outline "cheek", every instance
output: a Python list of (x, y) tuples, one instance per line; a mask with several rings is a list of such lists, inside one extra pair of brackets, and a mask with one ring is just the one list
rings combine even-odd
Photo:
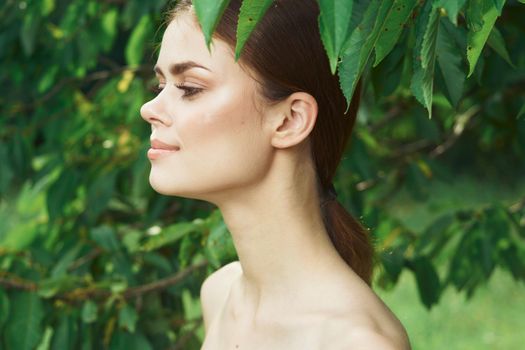
[(204, 101), (194, 102), (195, 104), (192, 108), (187, 110), (187, 114), (180, 118), (177, 128), (186, 155), (202, 171), (210, 171), (210, 167), (215, 173), (220, 172), (234, 176), (233, 172), (238, 172), (240, 167), (248, 175), (249, 170), (256, 171), (265, 152), (265, 139), (258, 118), (261, 118), (248, 97), (243, 94), (232, 95), (227, 92)]

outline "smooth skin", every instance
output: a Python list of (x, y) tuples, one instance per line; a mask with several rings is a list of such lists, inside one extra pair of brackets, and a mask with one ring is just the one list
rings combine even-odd
[[(333, 247), (322, 222), (314, 168), (309, 151), (309, 136), (317, 116), (317, 102), (310, 94), (299, 92), (276, 104), (266, 104), (259, 94), (254, 74), (234, 61), (233, 50), (224, 42), (214, 38), (210, 54), (205, 45), (202, 33), (191, 12), (181, 14), (169, 24), (164, 34), (156, 67), (161, 93), (141, 107), (141, 115), (152, 127), (151, 138), (176, 146), (178, 150), (151, 160), (150, 184), (158, 193), (204, 200), (219, 206), (232, 237), (240, 260), (223, 267), (208, 277), (200, 289), (206, 335), (202, 350), (240, 349), (256, 350), (260, 349), (285, 350), (355, 349), (404, 350), (410, 348), (407, 335), (399, 320), (365, 283), (348, 266)], [(175, 71), (172, 65), (187, 61), (192, 61), (205, 68), (196, 67)]]

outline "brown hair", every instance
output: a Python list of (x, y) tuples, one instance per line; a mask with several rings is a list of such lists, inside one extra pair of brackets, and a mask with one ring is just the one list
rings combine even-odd
[[(310, 137), (312, 157), (316, 168), (322, 205), (321, 210), (325, 226), (332, 242), (339, 253), (347, 263), (367, 284), (371, 284), (374, 251), (367, 232), (346, 210), (335, 198), (326, 200), (333, 179), (354, 125), (359, 103), (360, 83), (345, 115), (346, 101), (340, 88), (337, 76), (331, 74), (328, 60), (319, 34), (318, 23), (319, 9), (316, 0), (275, 0), (258, 24), (245, 45), (239, 60), (240, 64), (249, 68), (258, 74), (261, 94), (269, 102), (276, 102), (284, 99), (294, 92), (302, 91), (311, 94), (318, 102), (318, 116)], [(237, 20), (241, 4), (241, 0), (231, 0), (215, 30), (214, 36), (235, 48)], [(188, 11), (191, 5), (191, 0), (181, 0), (169, 14), (169, 21), (173, 20), (178, 13)]]

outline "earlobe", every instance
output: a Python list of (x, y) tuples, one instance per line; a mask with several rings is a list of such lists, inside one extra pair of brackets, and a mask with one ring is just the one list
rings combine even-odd
[(294, 146), (300, 143), (308, 137), (314, 126), (317, 117), (318, 109), (317, 103), (314, 97), (307, 93), (303, 92), (298, 92), (290, 95), (286, 100), (281, 102), (282, 104), (279, 109), (279, 116), (277, 125), (272, 138), (272, 146), (279, 148), (286, 148)]

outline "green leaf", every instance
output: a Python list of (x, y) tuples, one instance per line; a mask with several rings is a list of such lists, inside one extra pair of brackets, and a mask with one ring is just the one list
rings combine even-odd
[(213, 33), (222, 16), (222, 15), (230, 0), (194, 0), (193, 4), (197, 18), (201, 26), (205, 39), (206, 44), (209, 50), (212, 37)]
[(337, 67), (339, 56), (343, 45), (346, 41), (348, 34), (351, 18), (353, 1), (325, 0), (319, 0), (320, 13), (319, 18), (319, 28), (321, 37), (330, 62), (332, 74), (335, 74)]
[(119, 326), (127, 330), (132, 333), (134, 333), (136, 329), (136, 325), (138, 320), (138, 315), (135, 309), (136, 308), (131, 307), (130, 305), (126, 304), (119, 311)]
[(9, 299), (7, 294), (4, 290), (4, 289), (0, 288), (0, 329), (1, 329), (7, 320), (9, 316), (9, 310), (10, 308), (9, 303)]
[(491, 32), (499, 13), (492, 0), (478, 0), (476, 3), (477, 6), (468, 6), (469, 11), (467, 14), (467, 18), (473, 17), (471, 19), (472, 23), (477, 23), (477, 25), (469, 30), (467, 36), (467, 59), (469, 63), (469, 72), (467, 77), (471, 77), (482, 50)]
[(437, 59), (440, 71), (441, 71), (446, 88), (445, 94), (453, 106), (457, 107), (459, 101), (463, 94), (463, 90), (466, 77), (466, 73), (462, 69), (462, 55), (460, 49), (454, 43), (454, 39), (445, 26), (441, 24), (438, 31), (436, 48), (437, 52)]
[(41, 300), (36, 293), (26, 292), (16, 292), (11, 300), (12, 311), (5, 330), (5, 343), (8, 349), (25, 350), (32, 350), (36, 347), (43, 335), (42, 322), (44, 315), (43, 306)]
[(117, 175), (116, 171), (111, 171), (110, 173), (100, 174), (90, 186), (88, 189), (88, 193), (86, 207), (87, 208), (85, 213), (90, 223), (95, 223), (99, 216), (106, 208), (113, 194)]
[(516, 117), (516, 119), (520, 119), (521, 117), (525, 115), (525, 104), (523, 104), (518, 113)]
[(509, 53), (507, 49), (503, 38), (499, 30), (494, 26), (487, 40), (487, 44), (512, 67), (515, 68), (515, 66), (511, 60)]
[(44, 334), (36, 350), (48, 350), (50, 349), (51, 341), (54, 331), (53, 328), (47, 326), (44, 332)]
[(501, 13), (503, 9), (504, 5), (506, 1), (507, 0), (493, 0), (494, 5), (498, 10), (500, 16), (501, 14)]
[(393, 9), (390, 14), (386, 19), (375, 46), (375, 56), (374, 67), (378, 65), (393, 48), (398, 40), (406, 22), (410, 16), (417, 3), (417, 0), (394, 0)]
[(466, 2), (466, 0), (437, 0), (439, 1), (435, 1), (435, 6), (441, 8), (443, 8), (446, 12), (449, 19), (453, 24), (457, 26), (457, 16), (460, 11), (464, 6)]
[(273, 0), (244, 0), (241, 5), (236, 35), (237, 39), (235, 50), (235, 60), (238, 60), (241, 54), (242, 50), (250, 35), (273, 2)]
[(437, 8), (432, 6), (432, 2), (428, 1), (423, 8), (416, 25), (416, 42), (414, 51), (413, 68), (413, 74), (411, 82), (411, 90), (416, 98), (428, 111), (429, 119), (432, 115), (432, 103), (433, 93), (434, 71), (436, 56), (436, 42), (439, 25), (439, 13)]
[(439, 277), (433, 265), (427, 257), (422, 256), (416, 258), (411, 262), (416, 278), (420, 298), (423, 304), (429, 309), (438, 302), (441, 292), (441, 287)]
[[(78, 328), (76, 320), (71, 316), (67, 314), (61, 314), (58, 326), (53, 335), (51, 347), (52, 350), (69, 349), (75, 348), (75, 343), (78, 337)], [(85, 338), (81, 340), (86, 341)]]
[(147, 41), (153, 36), (153, 25), (149, 15), (143, 15), (135, 27), (131, 34), (126, 46), (125, 51), (125, 56), (127, 64), (133, 67), (139, 65), (142, 59), (144, 52), (144, 46)]
[(191, 232), (195, 231), (199, 226), (194, 222), (184, 222), (171, 225), (163, 229), (162, 229), (160, 233), (148, 239), (143, 245), (143, 249), (146, 251), (150, 251), (155, 250), (166, 245), (171, 244), (179, 240)]
[(67, 204), (75, 198), (77, 188), (80, 184), (80, 175), (74, 170), (66, 168), (61, 173), (59, 177), (50, 187), (47, 192), (47, 207), (50, 221), (53, 221), (60, 217), (63, 213)]
[(35, 11), (31, 11), (23, 17), (23, 21), (21, 30), (20, 34), (20, 38), (24, 54), (28, 57), (32, 55), (34, 51), (35, 45), (35, 41), (38, 31), (41, 18)]
[(110, 343), (109, 350), (152, 350), (154, 349), (145, 336), (138, 332), (131, 334), (125, 331), (117, 331), (112, 338)]
[[(368, 6), (359, 25), (353, 30), (348, 40), (343, 49), (342, 60), (339, 73), (341, 88), (348, 102), (348, 107), (357, 83), (362, 73), (367, 62), (373, 47), (377, 30), (375, 29), (378, 17), (382, 19), (386, 16), (377, 15), (383, 7), (380, 0), (372, 0)], [(385, 2), (393, 5), (393, 0)]]
[(100, 246), (104, 249), (108, 251), (116, 251), (120, 249), (120, 244), (113, 229), (108, 226), (104, 225), (92, 229), (90, 233), (90, 237)]
[(96, 304), (96, 303), (91, 300), (86, 300), (83, 305), (81, 313), (81, 317), (83, 322), (86, 323), (92, 323), (96, 321), (97, 320), (98, 308)]
[(213, 267), (218, 268), (228, 261), (234, 260), (236, 256), (236, 253), (232, 238), (225, 223), (221, 220), (211, 224), (211, 231), (207, 239), (204, 251), (205, 255)]

